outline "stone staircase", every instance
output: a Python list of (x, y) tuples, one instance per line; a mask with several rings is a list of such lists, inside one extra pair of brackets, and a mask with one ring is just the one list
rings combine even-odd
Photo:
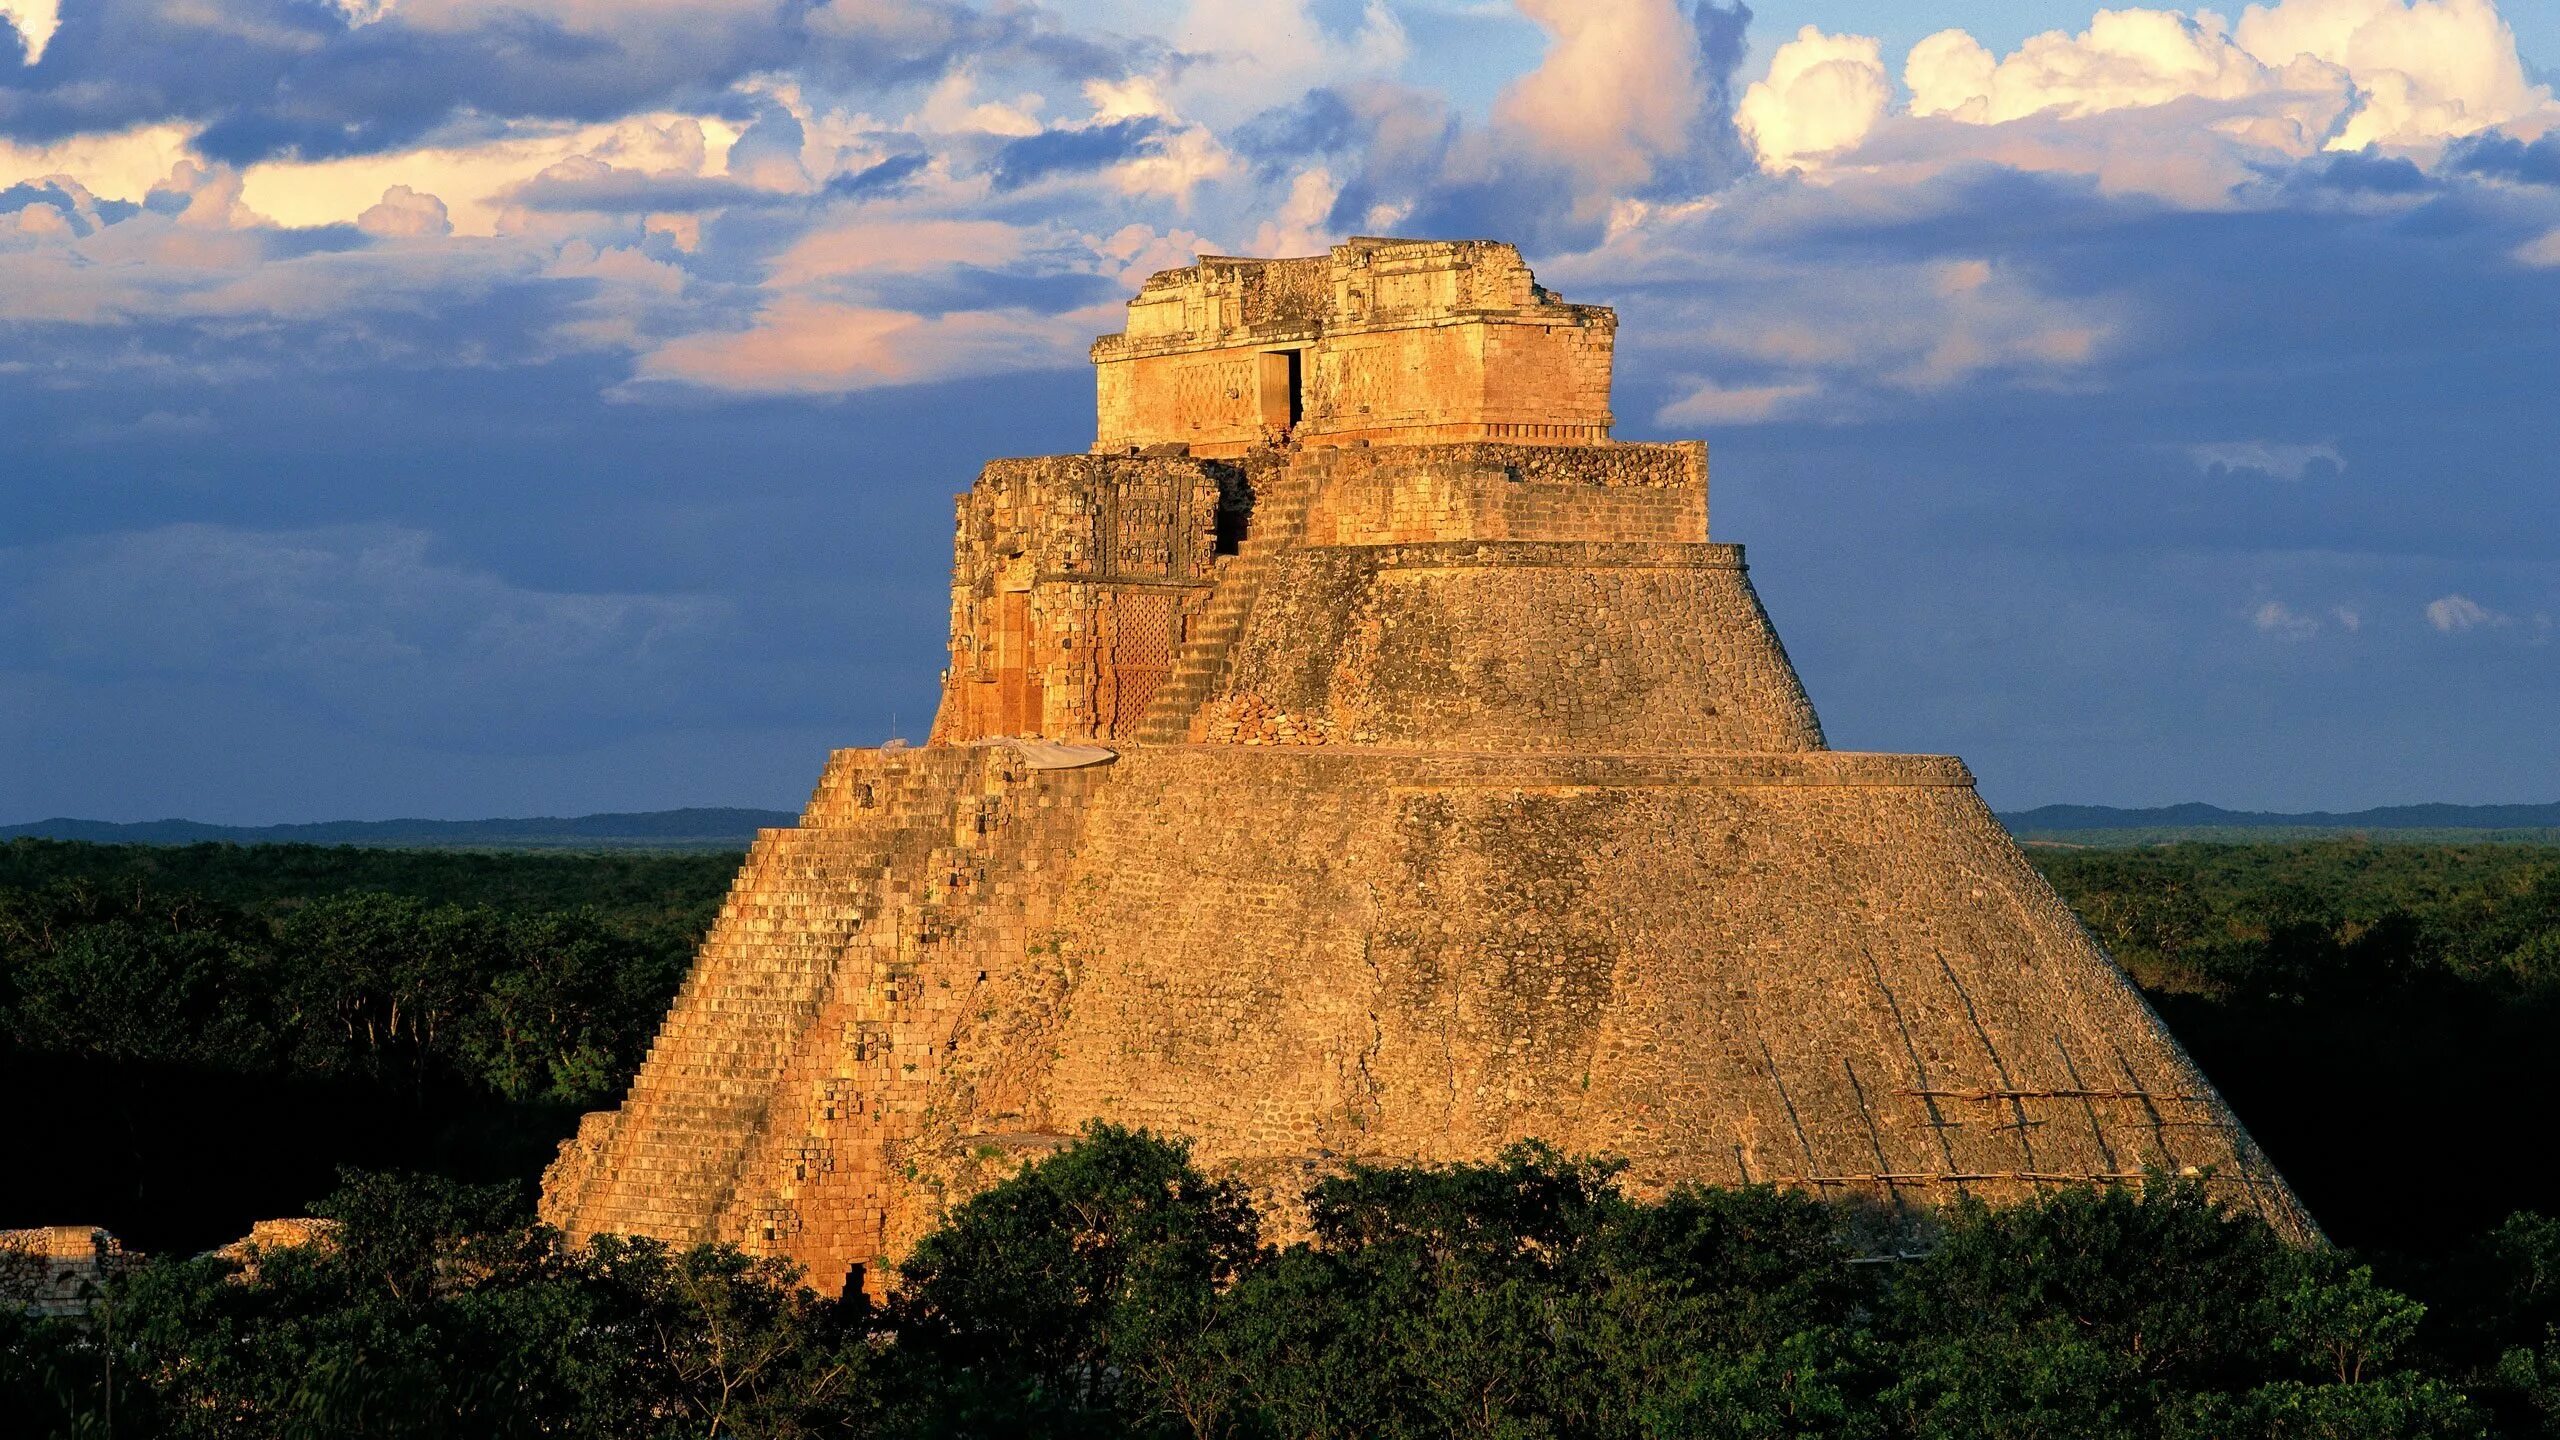
[(839, 965), (937, 846), (949, 844), (958, 788), (975, 764), (967, 751), (837, 751), (798, 828), (763, 831), (747, 860), (598, 1154), (596, 1167), (559, 1219), (574, 1232), (609, 1230), (644, 1233), (679, 1242), (712, 1240), (712, 1220), (730, 1196), (791, 1051), (834, 989)]
[(831, 995), (812, 1015), (777, 1074), (776, 1104), (739, 1160), (740, 1185), (716, 1224), (716, 1236), (758, 1253), (791, 1253), (823, 1287), (878, 1254), (902, 1151), (921, 1126), (944, 1059), (990, 970), (1019, 962), (1032, 877), (1062, 864), (1089, 795), (1108, 780), (1107, 770), (1039, 772), (1010, 761), (998, 750), (955, 751), (972, 762), (951, 790), (939, 830), (906, 857), (874, 923), (847, 951)]
[(1257, 498), (1250, 533), (1234, 555), (1223, 560), (1211, 598), (1165, 679), (1155, 691), (1133, 738), (1141, 744), (1179, 744), (1188, 741), (1191, 721), (1211, 695), (1258, 596), (1261, 582), (1275, 555), (1300, 543), (1313, 485), (1312, 467), (1302, 461), (1275, 468), (1270, 493)]

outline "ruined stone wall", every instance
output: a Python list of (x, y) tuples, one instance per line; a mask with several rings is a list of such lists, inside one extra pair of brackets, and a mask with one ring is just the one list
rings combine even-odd
[(1608, 403), (1613, 325), (1596, 320), (1577, 325), (1552, 325), (1482, 317), (1455, 317), (1424, 323), (1333, 330), (1309, 353), (1305, 416), (1297, 436), (1304, 444), (1425, 444), (1490, 438), (1527, 443), (1586, 445), (1606, 441), (1612, 419)]
[[(1318, 339), (1331, 295), (1332, 258), (1265, 260), (1210, 256), (1194, 266), (1153, 274), (1129, 306), (1126, 332), (1097, 343), (1097, 453), (1179, 443), (1202, 455), (1233, 456), (1286, 434), (1292, 420), (1284, 351), (1302, 350)], [(1281, 365), (1280, 393), (1265, 390), (1265, 365)]]
[(1614, 357), (1615, 313), (1593, 307), (1577, 307), (1589, 310), (1589, 319), (1570, 326), (1523, 324), (1489, 327), (1483, 333), (1483, 412), (1488, 439), (1525, 438), (1544, 443), (1588, 444), (1606, 440), (1612, 421), (1610, 394)]
[(1216, 743), (1344, 743), (1465, 751), (1799, 751), (1823, 746), (1819, 723), (1748, 582), (1739, 547), (1699, 544), (1463, 541), (1296, 550), (1276, 562), (1217, 686), (1193, 727), (1193, 739)]
[(973, 752), (839, 751), (832, 755), (798, 827), (760, 831), (620, 1109), (590, 1114), (544, 1178), (543, 1217), (575, 1235), (610, 1230), (652, 1235), (680, 1244), (717, 1239), (716, 1219), (731, 1197), (791, 1048), (833, 992), (840, 963), (899, 886), (911, 886), (943, 823), (954, 774), (916, 760), (925, 753), (964, 758)]
[(1491, 439), (1530, 444), (1590, 444), (1607, 439), (1615, 318), (1605, 307), (1566, 305), (1538, 286), (1515, 248), (1488, 242), (1427, 242), (1362, 239), (1307, 261), (1203, 257), (1198, 265), (1156, 274), (1130, 304), (1127, 329), (1095, 343), (1098, 454), (1177, 443), (1200, 455), (1233, 456), (1285, 436), (1303, 445), (1416, 444)]
[[(1608, 397), (1613, 331), (1605, 325), (1554, 326), (1476, 318), (1303, 337), (1264, 337), (1223, 349), (1137, 355), (1097, 368), (1098, 454), (1177, 443), (1197, 454), (1231, 458), (1285, 437), (1306, 445), (1435, 444), (1484, 439), (1551, 445), (1587, 445), (1607, 441), (1612, 420)], [(1264, 365), (1292, 351), (1298, 353), (1303, 387), (1295, 411), (1267, 388)]]
[(829, 995), (792, 1044), (736, 1183), (713, 1225), (717, 1236), (755, 1252), (787, 1255), (832, 1285), (886, 1253), (903, 1253), (918, 1232), (890, 1228), (919, 1214), (939, 1215), (943, 1196), (916, 1181), (909, 1154), (917, 1135), (947, 1114), (964, 1118), (941, 1132), (1005, 1154), (1019, 1139), (1021, 1103), (969, 1076), (944, 1073), (957, 1034), (967, 1029), (1002, 1050), (1009, 1017), (988, 996), (1035, 959), (1038, 936), (1050, 930), (1092, 792), (1109, 779), (1107, 770), (1036, 771), (1003, 747), (926, 752), (911, 762), (948, 771), (950, 802), (925, 860), (887, 891), (861, 938), (838, 963)]
[(1332, 303), (1334, 260), (1329, 255), (1297, 258), (1202, 256), (1198, 264), (1152, 274), (1129, 305), (1125, 336), (1132, 341), (1187, 339), (1203, 336), (1264, 336), (1300, 333), (1320, 323)]
[(1098, 454), (1169, 444), (1187, 446), (1194, 454), (1231, 458), (1284, 437), (1289, 426), (1285, 400), (1276, 414), (1267, 412), (1260, 386), (1259, 366), (1269, 344), (1256, 342), (1213, 351), (1144, 355), (1097, 367)]
[(116, 1237), (102, 1227), (66, 1225), (0, 1231), (0, 1309), (51, 1319), (76, 1319), (88, 1315), (117, 1274), (134, 1264)]
[(1063, 739), (1114, 739), (1132, 729), (1181, 648), (1189, 621), (1208, 597), (1223, 516), (1234, 517), (1247, 501), (1246, 467), (1176, 456), (1076, 456), (994, 462), (958, 502), (949, 668), (932, 738), (945, 744), (996, 735), (1036, 734)]
[(1313, 546), (1337, 546), (1478, 539), (1516, 540), (1701, 542), (1707, 539), (1707, 469), (1704, 443), (1548, 447), (1482, 443), (1424, 447), (1349, 447), (1311, 451), (1295, 460), (1294, 468), (1304, 473), (1310, 494), (1302, 541)]

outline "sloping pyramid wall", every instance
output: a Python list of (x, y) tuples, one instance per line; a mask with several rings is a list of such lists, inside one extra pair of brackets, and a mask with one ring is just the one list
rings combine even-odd
[(1001, 747), (835, 751), (798, 828), (761, 832), (622, 1108), (588, 1115), (544, 1177), (543, 1217), (579, 1236), (604, 1231), (653, 1235), (676, 1243), (733, 1242), (757, 1253), (791, 1254), (830, 1293), (880, 1252), (886, 1216), (908, 1186), (902, 1153), (930, 1109), (955, 1032), (985, 1033), (987, 1017), (966, 1012), (982, 996), (987, 968), (1017, 966), (1050, 922), (1086, 800), (1108, 770), (1035, 771)]
[(1073, 978), (1041, 1032), (1058, 1051), (1030, 1105), (1058, 1125), (1100, 1114), (1195, 1137), (1203, 1154), (1284, 1195), (1332, 1158), (1458, 1160), (1533, 1135), (1577, 1152), (1625, 1156), (1635, 1186), (1770, 1181), (1911, 1204), (1965, 1191), (2012, 1200), (2051, 1186), (2210, 1166), (2226, 1197), (2298, 1232), (2303, 1218), (2206, 1083), (1997, 827), (1959, 764), (1939, 758), (1832, 754), (1657, 758), (1438, 757), (1417, 761), (1318, 751), (1199, 750), (1130, 754), (1095, 807), (1079, 868), (1095, 885), (1068, 913), (1059, 966)]
[(1201, 1161), (1247, 1177), (1285, 1225), (1304, 1183), (1343, 1161), (1478, 1158), (1520, 1137), (1628, 1159), (1632, 1184), (1779, 1182), (1904, 1208), (2192, 1169), (2226, 1199), (2301, 1237), (2312, 1225), (2221, 1100), (1998, 827), (1953, 758), (1833, 753), (1750, 586), (1739, 548), (1706, 542), (1704, 452), (1696, 447), (1462, 447), (1324, 451), (1256, 470), (1263, 524), (1220, 568), (1197, 631), (1135, 743), (1107, 767), (1037, 771), (1002, 743), (837, 753), (799, 828), (761, 839), (624, 1107), (589, 1120), (546, 1178), (545, 1214), (568, 1229), (730, 1240), (802, 1261), (819, 1286), (870, 1283), (954, 1202), (1101, 1117), (1193, 1138)]

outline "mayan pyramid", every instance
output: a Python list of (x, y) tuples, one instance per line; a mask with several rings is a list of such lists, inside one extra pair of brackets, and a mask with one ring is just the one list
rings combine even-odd
[(1280, 1205), (1341, 1161), (1484, 1158), (1519, 1137), (1627, 1160), (1630, 1188), (1768, 1181), (1907, 1208), (2165, 1172), (2200, 1173), (2225, 1201), (2302, 1236), (2311, 1224), (2223, 1102), (1997, 825), (1956, 758), (1834, 752), (1754, 593), (1738, 546), (1709, 541), (1706, 446), (1611, 441), (1612, 310), (1561, 302), (1506, 244), (1359, 239), (1309, 259), (1208, 258), (1147, 280), (1120, 333), (1097, 341), (1098, 438), (1088, 454), (994, 461), (958, 503), (949, 667), (929, 744), (834, 752), (797, 827), (762, 832), (623, 1106), (587, 1117), (545, 1178), (544, 1213), (575, 1236), (615, 1230), (790, 1256), (824, 1289), (878, 1278), (948, 1206), (1100, 1117), (1192, 1138), (1197, 1158)]

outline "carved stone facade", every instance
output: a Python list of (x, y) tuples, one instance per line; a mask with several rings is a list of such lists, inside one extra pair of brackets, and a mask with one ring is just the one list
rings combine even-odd
[(1111, 741), (1131, 737), (1211, 593), (1220, 550), (1232, 553), (1250, 498), (1249, 463), (1168, 456), (1074, 456), (995, 462), (958, 504), (949, 670), (931, 739), (941, 744), (1008, 735)]
[[(1750, 584), (1741, 547), (1710, 541), (1706, 447), (1606, 441), (1607, 312), (1554, 305), (1504, 246), (1357, 241), (1318, 261), (1212, 261), (1150, 281), (1123, 336), (1104, 340), (1100, 454), (992, 463), (960, 506), (943, 709), (924, 749), (837, 751), (798, 826), (761, 835), (623, 1107), (588, 1117), (546, 1177), (543, 1213), (575, 1234), (617, 1229), (791, 1256), (823, 1287), (871, 1284), (952, 1204), (1100, 1117), (1191, 1138), (1202, 1163), (1246, 1178), (1285, 1230), (1306, 1182), (1343, 1162), (1480, 1158), (1521, 1137), (1627, 1158), (1634, 1187), (1770, 1181), (1900, 1208), (2186, 1171), (2295, 1236), (2312, 1225), (2237, 1120), (1994, 821), (1955, 758), (1834, 752)], [(1495, 355), (1514, 332), (1563, 378), (1504, 395), (1501, 424), (1596, 425), (1584, 444), (1493, 434), (1492, 369), (1405, 386), (1359, 421), (1311, 402), (1278, 448), (1176, 362), (1230, 365), (1292, 342), (1321, 376), (1329, 346)], [(1110, 743), (1115, 762), (1061, 770), (1001, 736)], [(1202, 421), (1189, 448), (1155, 437)]]
[(1096, 341), (1099, 432), (1094, 449), (1102, 454), (1181, 444), (1200, 457), (1232, 457), (1283, 440), (1310, 447), (1359, 443), (1414, 444), (1482, 440), (1578, 446), (1607, 440), (1615, 315), (1604, 307), (1566, 304), (1540, 287), (1514, 247), (1492, 242), (1431, 242), (1360, 238), (1319, 257), (1269, 260), (1206, 255), (1194, 266), (1157, 274), (1130, 304), (1126, 331)]

